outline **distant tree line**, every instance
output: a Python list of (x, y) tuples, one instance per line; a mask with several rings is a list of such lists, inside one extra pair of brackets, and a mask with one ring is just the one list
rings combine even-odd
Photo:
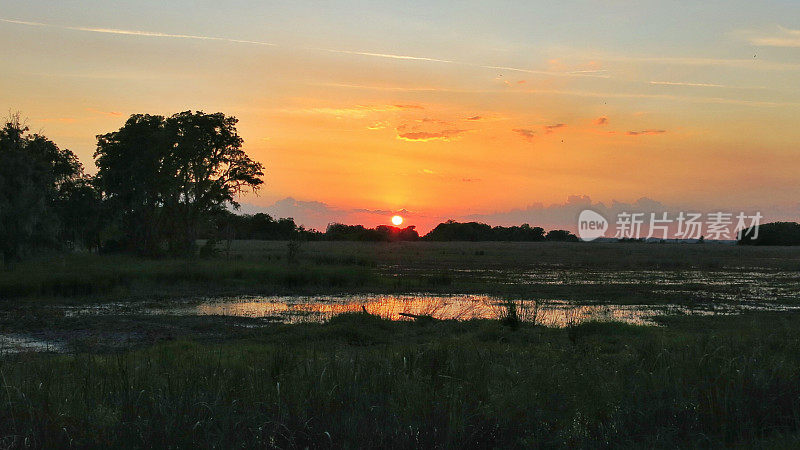
[[(9, 117), (0, 130), (0, 256), (3, 262), (12, 262), (38, 250), (81, 248), (97, 251), (124, 251), (147, 255), (194, 253), (198, 238), (221, 239), (392, 241), (579, 241), (575, 235), (565, 230), (549, 230), (528, 225), (503, 227), (474, 222), (447, 221), (438, 225), (424, 236), (420, 236), (413, 225), (403, 228), (382, 225), (372, 229), (359, 225), (330, 224), (324, 233), (298, 226), (291, 218), (275, 219), (266, 214), (236, 215), (229, 209), (238, 207), (237, 198), (246, 192), (257, 191), (263, 182), (263, 166), (249, 157), (242, 148), (243, 142), (236, 129), (237, 119), (223, 114), (185, 111), (168, 117), (144, 114), (133, 114), (119, 130), (98, 136), (94, 160), (98, 170), (95, 176), (88, 176), (75, 154), (38, 133), (32, 133), (17, 113)], [(760, 226), (757, 237), (754, 229), (744, 230), (738, 243), (745, 245), (800, 245), (800, 223), (777, 222)]]
[(421, 238), (413, 225), (403, 228), (388, 226), (369, 228), (358, 225), (330, 224), (324, 233), (298, 226), (291, 218), (275, 219), (266, 214), (238, 215), (230, 211), (239, 206), (236, 200), (243, 193), (257, 191), (263, 182), (263, 166), (249, 157), (242, 148), (243, 142), (236, 129), (237, 119), (223, 114), (186, 111), (168, 117), (145, 114), (132, 114), (118, 131), (98, 135), (94, 161), (98, 172), (93, 176), (87, 175), (75, 154), (38, 133), (32, 133), (17, 113), (9, 117), (0, 130), (0, 255), (3, 263), (13, 262), (36, 251), (82, 248), (102, 252), (129, 252), (151, 256), (166, 254), (193, 254), (199, 238), (206, 238), (213, 243), (225, 239), (384, 241), (501, 241), (578, 240), (570, 233), (560, 229), (545, 233), (542, 228), (529, 226), (495, 227), (475, 222), (461, 223), (448, 220)]
[(477, 222), (458, 222), (450, 220), (438, 225), (422, 238), (426, 240), (435, 241), (528, 241), (532, 242), (545, 241), (578, 241), (577, 236), (565, 230), (551, 230), (546, 233), (542, 227), (532, 227), (528, 224), (507, 227), (499, 226), (492, 226)]
[(800, 245), (800, 223), (790, 222), (774, 222), (760, 225), (756, 231), (756, 227), (752, 227), (739, 231), (737, 243), (740, 245), (778, 245), (783, 246), (796, 245)]
[(324, 233), (296, 225), (292, 218), (273, 219), (269, 214), (260, 213), (253, 215), (238, 215), (227, 211), (216, 218), (201, 237), (217, 240), (234, 239), (284, 240), (298, 239), (305, 240), (356, 241), (391, 242), (404, 241), (524, 241), (534, 242), (541, 241), (579, 241), (575, 235), (565, 230), (552, 230), (546, 233), (543, 228), (527, 225), (506, 227), (498, 226), (492, 227), (486, 224), (475, 222), (460, 223), (451, 220), (440, 224), (424, 236), (420, 236), (414, 226), (400, 227), (381, 225), (374, 228), (368, 228), (361, 225), (350, 225), (335, 223), (329, 224)]

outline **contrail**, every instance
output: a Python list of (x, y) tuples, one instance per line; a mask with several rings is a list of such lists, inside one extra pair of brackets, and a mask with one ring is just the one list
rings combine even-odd
[[(167, 33), (137, 30), (132, 30), (109, 28), (89, 27), (58, 25), (39, 22), (28, 21), (0, 18), (0, 22), (29, 26), (76, 31), (120, 35), (165, 38), (201, 40), (247, 44), (277, 47), (286, 47), (278, 44), (260, 41), (227, 38), (223, 37)], [(307, 47), (302, 49), (308, 50), (351, 55), (400, 60), (421, 61), (445, 64), (454, 64), (479, 68), (512, 71), (524, 73), (552, 76), (601, 77), (607, 78), (607, 75), (600, 75), (593, 73), (569, 72), (554, 72), (502, 66), (496, 66), (427, 57), (368, 52), (336, 49)]]
[(53, 28), (68, 30), (120, 35), (170, 38), (215, 41), (271, 46), (277, 46), (277, 44), (258, 41), (234, 39), (228, 38), (209, 36), (178, 34), (134, 30), (130, 30), (107, 28), (65, 26), (36, 22), (16, 20), (0, 18), (0, 22), (31, 26)]
[(658, 85), (682, 86), (699, 87), (715, 87), (724, 88), (728, 86), (718, 84), (702, 83), (681, 82), (659, 81), (650, 81), (649, 84)]
[(434, 62), (451, 64), (456, 63), (455, 61), (440, 59), (414, 56), (389, 54), (355, 51), (320, 48), (306, 48), (309, 50), (314, 50), (335, 53), (354, 55), (376, 57), (392, 59), (409, 60), (414, 60)]

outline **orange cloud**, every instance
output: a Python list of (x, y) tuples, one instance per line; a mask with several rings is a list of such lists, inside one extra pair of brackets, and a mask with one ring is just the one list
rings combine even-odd
[(609, 122), (608, 118), (606, 116), (602, 116), (595, 119), (594, 124), (599, 126), (603, 126), (608, 124)]
[(388, 122), (384, 121), (379, 121), (367, 127), (367, 129), (372, 130), (378, 130), (386, 128), (388, 126)]
[(397, 138), (402, 140), (411, 141), (422, 142), (436, 140), (440, 140), (447, 141), (464, 133), (470, 130), (462, 129), (447, 129), (433, 132), (423, 131), (412, 131), (406, 132), (398, 128), (398, 133)]
[(339, 118), (352, 118), (354, 119), (367, 117), (370, 113), (378, 113), (396, 111), (400, 111), (412, 109), (416, 110), (425, 108), (419, 105), (405, 104), (400, 104), (396, 105), (392, 104), (390, 105), (358, 105), (347, 107), (338, 108), (334, 107), (321, 107), (290, 110), (287, 112), (294, 113), (316, 114), (333, 116)]
[(626, 134), (630, 136), (645, 135), (650, 135), (661, 134), (666, 133), (666, 130), (648, 129), (647, 130), (635, 131), (628, 131)]
[(527, 140), (532, 141), (535, 136), (535, 131), (531, 129), (518, 128), (516, 129), (512, 129), (512, 131), (520, 135), (526, 139)]
[(469, 117), (465, 120), (474, 121), (478, 121), (483, 119), (483, 117), (478, 115), (470, 117)]
[(113, 117), (118, 117), (122, 116), (122, 113), (118, 112), (110, 111), (103, 111), (93, 108), (86, 108), (86, 111), (94, 113), (108, 116)]
[(557, 123), (559, 124), (550, 125), (546, 125), (543, 127), (545, 131), (545, 134), (549, 134), (553, 133), (557, 129), (566, 127), (566, 124), (562, 123)]

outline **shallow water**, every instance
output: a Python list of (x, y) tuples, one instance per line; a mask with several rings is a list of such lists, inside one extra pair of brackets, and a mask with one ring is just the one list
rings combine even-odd
[[(770, 303), (789, 303), (800, 302), (800, 271), (740, 270), (613, 270), (542, 267), (536, 269), (521, 271), (490, 269), (453, 269), (451, 273), (477, 283), (482, 281), (513, 285), (541, 285), (587, 287), (600, 285), (609, 286), (635, 286), (639, 289), (651, 289), (651, 292), (679, 294), (686, 299), (705, 302), (712, 301)], [(426, 275), (425, 269), (405, 269), (404, 273)]]
[(8, 354), (28, 352), (59, 352), (63, 351), (63, 347), (61, 343), (36, 339), (28, 336), (8, 334), (0, 334), (0, 354)]
[(452, 295), (411, 294), (405, 295), (292, 296), (242, 297), (208, 299), (195, 304), (145, 310), (150, 314), (181, 315), (211, 315), (258, 318), (288, 323), (323, 322), (338, 314), (363, 311), (392, 320), (413, 320), (413, 316), (428, 316), (438, 319), (468, 320), (473, 319), (499, 319), (505, 317), (511, 307), (521, 320), (554, 327), (562, 327), (587, 321), (614, 321), (643, 325), (655, 325), (654, 317), (662, 315), (687, 314), (707, 315), (722, 314), (734, 314), (749, 310), (781, 310), (796, 309), (800, 307), (761, 305), (741, 305), (709, 304), (691, 308), (675, 304), (661, 305), (583, 305), (557, 300), (509, 300), (483, 295)]

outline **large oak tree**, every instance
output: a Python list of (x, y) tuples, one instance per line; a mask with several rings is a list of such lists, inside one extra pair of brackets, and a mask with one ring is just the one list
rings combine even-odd
[(98, 169), (97, 184), (112, 209), (119, 212), (120, 225), (124, 231), (127, 244), (133, 249), (146, 253), (157, 253), (165, 241), (173, 251), (184, 251), (194, 246), (199, 222), (210, 213), (229, 205), (238, 206), (236, 198), (244, 192), (257, 189), (262, 184), (263, 166), (249, 157), (242, 149), (243, 140), (236, 131), (237, 119), (220, 113), (211, 114), (187, 111), (168, 117), (149, 115), (132, 115), (120, 130), (99, 136), (95, 156)]

